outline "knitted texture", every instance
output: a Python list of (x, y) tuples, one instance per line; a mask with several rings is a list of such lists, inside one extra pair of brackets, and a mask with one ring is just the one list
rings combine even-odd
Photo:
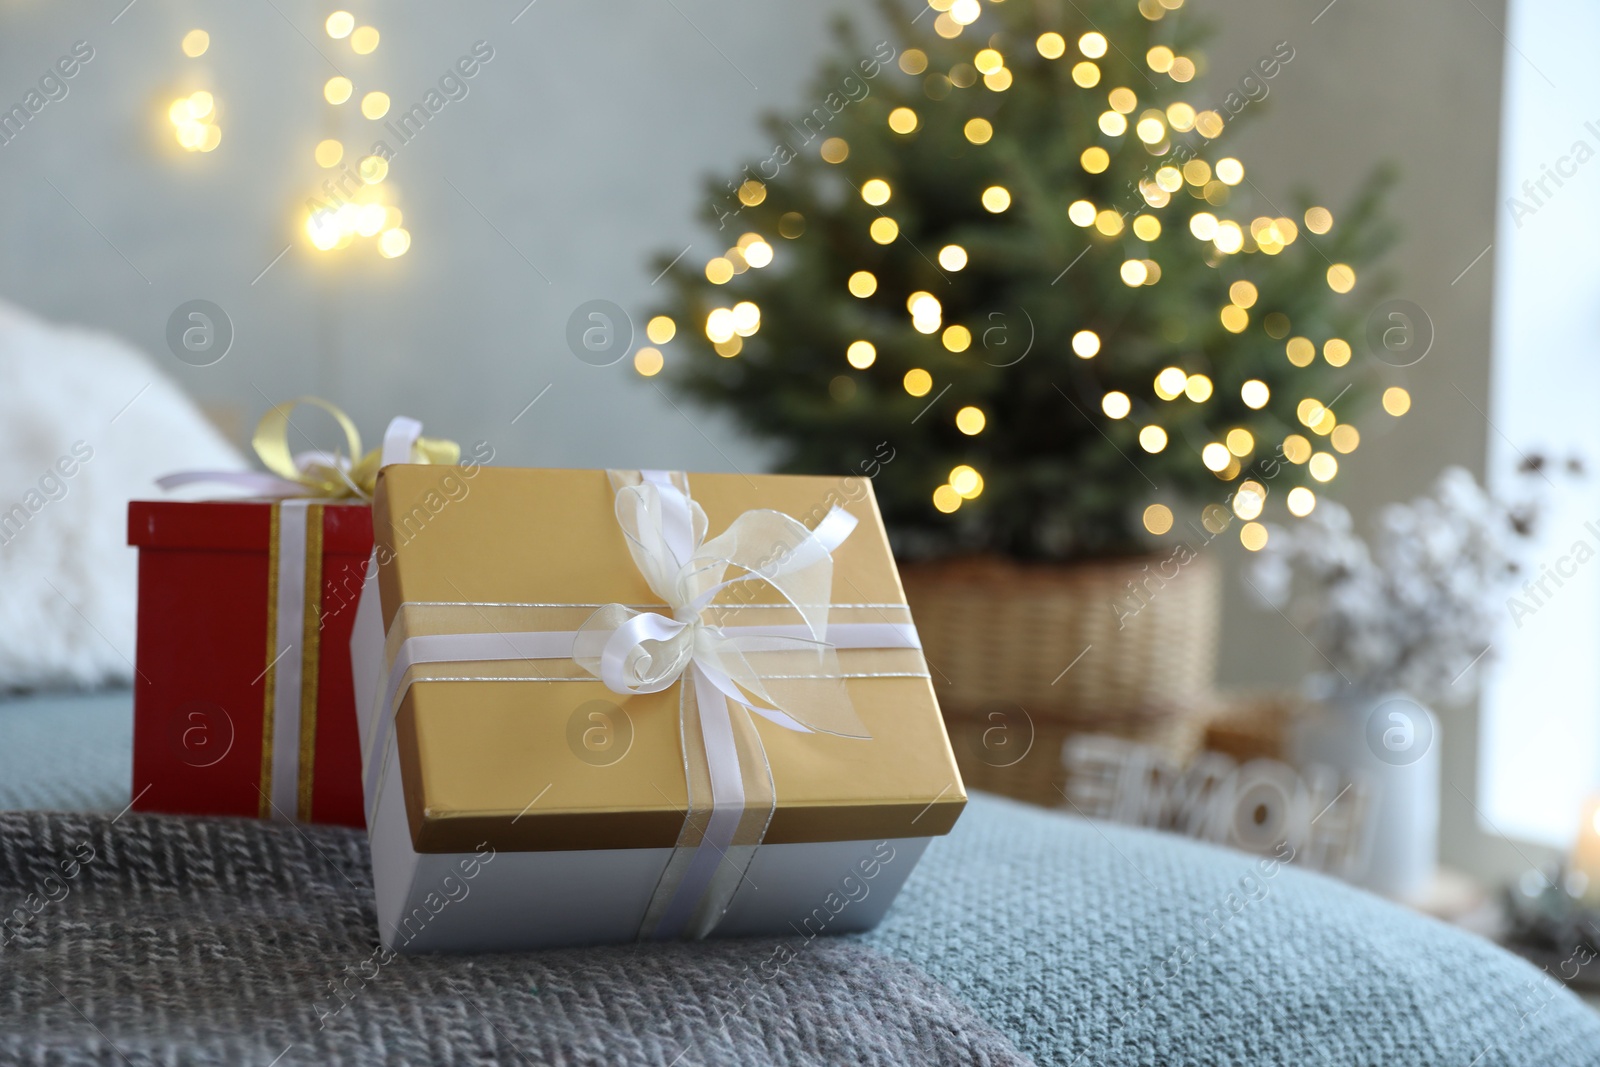
[(1470, 1067), (1600, 1065), (1600, 1018), (1543, 972), (1473, 935), (1422, 917), (1331, 879), (1279, 865), (1266, 874), (1256, 858), (1167, 835), (1097, 823), (978, 795), (949, 837), (933, 844), (888, 918), (863, 940), (913, 962), (942, 981), (1041, 1063), (1089, 1065), (1356, 1065)]
[(486, 1064), (974, 1064), (998, 1067), (1027, 1063), (1010, 1042), (915, 967), (859, 943), (829, 938), (637, 945), (519, 955), (389, 957), (378, 949), (365, 837), (356, 832), (239, 820), (9, 813), (0, 822), (0, 1062), (8, 1064)]
[(1484, 942), (1325, 879), (1215, 848), (978, 797), (951, 836), (934, 843), (883, 927), (855, 938), (632, 946), (501, 956), (384, 957), (377, 948), (364, 838), (353, 832), (228, 820), (0, 814), (0, 969), (0, 1063), (94, 1063), (304, 1063), (898, 1063), (1049, 1064), (1600, 1065), (1600, 1020), (1534, 969)]

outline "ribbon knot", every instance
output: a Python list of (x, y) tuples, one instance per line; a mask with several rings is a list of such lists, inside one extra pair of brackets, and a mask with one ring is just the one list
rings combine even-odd
[[(642, 612), (615, 602), (600, 608), (579, 628), (572, 659), (621, 696), (661, 692), (693, 671), (695, 682), (788, 730), (866, 737), (842, 683), (835, 649), (826, 639), (832, 580), (832, 554), (855, 527), (857, 519), (836, 505), (814, 530), (777, 511), (758, 509), (742, 513), (723, 534), (708, 540), (705, 511), (691, 497), (681, 474), (661, 471), (613, 472), (617, 517), (639, 572), (672, 613)], [(746, 584), (773, 589), (803, 622), (746, 633), (717, 624), (717, 614), (734, 607), (721, 598)]]

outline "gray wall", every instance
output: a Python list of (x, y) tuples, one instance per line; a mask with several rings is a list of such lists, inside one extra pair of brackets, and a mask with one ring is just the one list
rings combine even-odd
[[(647, 302), (651, 251), (717, 248), (692, 223), (702, 173), (727, 169), (765, 144), (754, 119), (764, 107), (794, 104), (839, 5), (692, 0), (535, 3), (512, 25), (525, 0), (455, 6), (402, 2), (350, 4), (386, 34), (377, 54), (361, 59), (320, 32), (331, 5), (292, 0), (222, 6), (141, 0), (112, 22), (123, 2), (51, 3), (11, 3), (0, 17), (0, 97), (8, 100), (80, 37), (95, 46), (96, 58), (0, 158), (0, 294), (49, 316), (104, 325), (148, 349), (196, 395), (248, 425), (271, 399), (310, 391), (343, 401), (366, 427), (402, 410), (425, 417), (431, 432), (492, 440), (504, 462), (582, 465), (631, 464), (649, 434), (652, 463), (719, 470), (743, 447), (713, 416), (689, 420), (621, 365), (590, 368), (567, 352), (563, 328), (576, 305), (600, 297), (634, 309)], [(1208, 48), (1211, 95), (1218, 95), (1283, 39), (1297, 52), (1233, 143), (1268, 197), (1310, 183), (1335, 210), (1377, 159), (1394, 159), (1404, 170), (1394, 205), (1404, 238), (1393, 259), (1403, 294), (1429, 311), (1439, 335), (1431, 356), (1407, 374), (1415, 405), (1407, 419), (1365, 418), (1363, 448), (1345, 461), (1337, 490), (1360, 511), (1420, 491), (1447, 462), (1482, 468), (1488, 351), (1492, 255), (1452, 282), (1492, 240), (1503, 2), (1352, 0), (1194, 0), (1219, 14), (1223, 30)], [(391, 177), (415, 243), (406, 258), (386, 263), (365, 252), (319, 255), (294, 230), (303, 202), (323, 176), (310, 157), (316, 139), (337, 134), (319, 90), (334, 64), (402, 106), (418, 99), (478, 39), (491, 43), (496, 57), (399, 158)], [(1253, 612), (1231, 586), (1222, 675), (1231, 682), (1287, 681), (1311, 664), (1312, 653), (1272, 618)], [(235, 349), (217, 366), (194, 370), (166, 356), (167, 316), (193, 297), (221, 304), (237, 327)], [(177, 90), (205, 86), (218, 94), (225, 141), (208, 157), (160, 150), (164, 106)], [(1447, 722), (1447, 777), (1471, 793), (1473, 718), (1466, 713)], [(1447, 853), (1462, 853), (1475, 839), (1469, 813), (1447, 808)], [(212, 50), (199, 61), (183, 59), (177, 41), (194, 24), (212, 31)], [(514, 425), (510, 420), (548, 384), (546, 396)], [(287, 244), (291, 251), (252, 283)]]

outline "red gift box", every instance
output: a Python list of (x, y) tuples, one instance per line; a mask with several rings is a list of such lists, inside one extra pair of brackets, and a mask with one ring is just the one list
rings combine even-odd
[(131, 502), (128, 542), (140, 550), (133, 750), (133, 807), (141, 811), (293, 819), (358, 827), (364, 826), (360, 757), (348, 642), (374, 537), (368, 504), (288, 500), (229, 502)]

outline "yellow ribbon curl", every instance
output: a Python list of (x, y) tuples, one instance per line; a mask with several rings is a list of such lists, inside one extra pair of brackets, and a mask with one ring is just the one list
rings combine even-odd
[[(336, 405), (317, 397), (304, 396), (268, 409), (259, 422), (252, 439), (252, 446), (265, 467), (275, 475), (305, 487), (309, 496), (332, 500), (355, 498), (371, 500), (382, 461), (382, 447), (363, 453), (359, 431), (348, 415)], [(296, 455), (289, 446), (290, 414), (300, 404), (316, 407), (331, 415), (344, 433), (348, 454), (315, 451)], [(459, 462), (461, 451), (457, 441), (419, 436), (412, 447), (411, 463), (453, 465)]]

